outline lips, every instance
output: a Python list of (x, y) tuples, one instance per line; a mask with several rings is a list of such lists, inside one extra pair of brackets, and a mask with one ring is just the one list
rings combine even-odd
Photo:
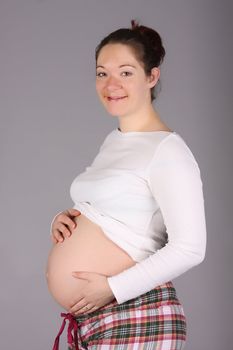
[(121, 100), (127, 97), (128, 96), (107, 96), (108, 101), (116, 101)]

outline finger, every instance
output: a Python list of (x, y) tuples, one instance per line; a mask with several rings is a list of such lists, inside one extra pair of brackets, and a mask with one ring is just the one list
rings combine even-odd
[(71, 273), (74, 278), (86, 280), (86, 281), (90, 280), (90, 276), (89, 278), (90, 273), (88, 272), (78, 271), (74, 271)]
[(70, 308), (69, 312), (75, 314), (80, 311), (83, 310), (84, 310), (84, 308), (86, 304), (85, 302), (81, 302), (83, 303), (78, 303), (74, 305)]
[[(96, 305), (92, 306), (89, 306), (89, 305), (90, 304), (86, 305), (82, 308), (75, 312), (74, 311), (74, 315), (85, 314), (90, 313), (99, 308), (100, 307), (94, 306)], [(88, 306), (88, 309), (87, 307)]]
[(84, 306), (78, 309), (77, 311), (73, 312), (74, 315), (85, 314), (89, 312), (90, 309), (89, 306), (87, 310), (86, 305), (84, 305)]
[(76, 222), (69, 217), (68, 214), (64, 213), (62, 214), (60, 214), (58, 219), (58, 223), (63, 224), (65, 224), (69, 229), (71, 234), (72, 232), (72, 231), (76, 226)]
[(81, 215), (81, 212), (79, 210), (72, 208), (68, 209), (67, 210), (68, 214), (71, 216), (77, 216)]
[(58, 241), (51, 233), (51, 239), (54, 244), (57, 244), (58, 242)]
[(98, 309), (100, 307), (94, 306), (89, 308), (88, 307), (88, 311), (86, 308), (85, 313), (90, 313)]
[(64, 238), (62, 232), (61, 232), (57, 229), (52, 231), (52, 236), (59, 242), (63, 242), (64, 240)]
[(70, 237), (72, 233), (70, 229), (68, 228), (66, 224), (60, 223), (57, 226), (57, 230), (59, 230), (62, 234), (64, 238), (66, 238)]

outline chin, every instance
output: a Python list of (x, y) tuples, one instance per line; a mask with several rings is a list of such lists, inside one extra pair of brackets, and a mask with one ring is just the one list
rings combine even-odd
[(111, 115), (115, 116), (124, 117), (126, 115), (130, 114), (128, 110), (128, 109), (124, 108), (126, 107), (120, 106), (108, 106), (104, 105), (105, 108), (107, 112)]
[(124, 112), (114, 111), (107, 109), (106, 109), (109, 115), (110, 113), (111, 116), (118, 117), (123, 117), (127, 115), (128, 114)]
[(101, 99), (102, 104), (108, 113), (112, 115), (117, 115), (119, 116), (127, 114), (128, 104), (124, 102), (110, 102), (105, 100), (107, 99)]

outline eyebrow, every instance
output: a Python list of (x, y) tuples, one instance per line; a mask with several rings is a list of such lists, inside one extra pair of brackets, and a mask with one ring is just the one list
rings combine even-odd
[[(126, 67), (124, 66), (129, 66), (135, 68), (136, 70), (136, 67), (134, 65), (130, 64), (123, 64), (119, 66), (119, 68)], [(97, 68), (95, 69), (100, 68), (106, 68), (104, 66), (100, 65), (99, 65), (95, 67)]]

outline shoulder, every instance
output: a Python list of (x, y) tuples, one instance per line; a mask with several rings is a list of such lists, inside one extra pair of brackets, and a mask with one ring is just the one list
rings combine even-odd
[(180, 177), (181, 180), (185, 174), (188, 176), (192, 174), (196, 176), (200, 177), (201, 173), (197, 160), (186, 141), (177, 133), (172, 133), (167, 136), (161, 141), (156, 149), (152, 158), (146, 169), (146, 176), (150, 177), (157, 175), (164, 177), (168, 175), (172, 177)]
[(173, 192), (173, 194), (182, 189), (188, 193), (198, 191), (202, 186), (202, 178), (200, 169), (197, 161), (194, 155), (186, 141), (178, 133), (169, 135), (161, 141), (149, 165), (146, 170), (146, 178), (153, 191), (163, 191), (160, 193), (165, 193), (166, 188), (169, 192), (169, 197)]
[(193, 162), (197, 165), (197, 161), (190, 147), (183, 137), (179, 134), (175, 132), (170, 134), (162, 140), (157, 148), (153, 158), (154, 158), (154, 161), (163, 161), (176, 162), (185, 160), (189, 160)]

